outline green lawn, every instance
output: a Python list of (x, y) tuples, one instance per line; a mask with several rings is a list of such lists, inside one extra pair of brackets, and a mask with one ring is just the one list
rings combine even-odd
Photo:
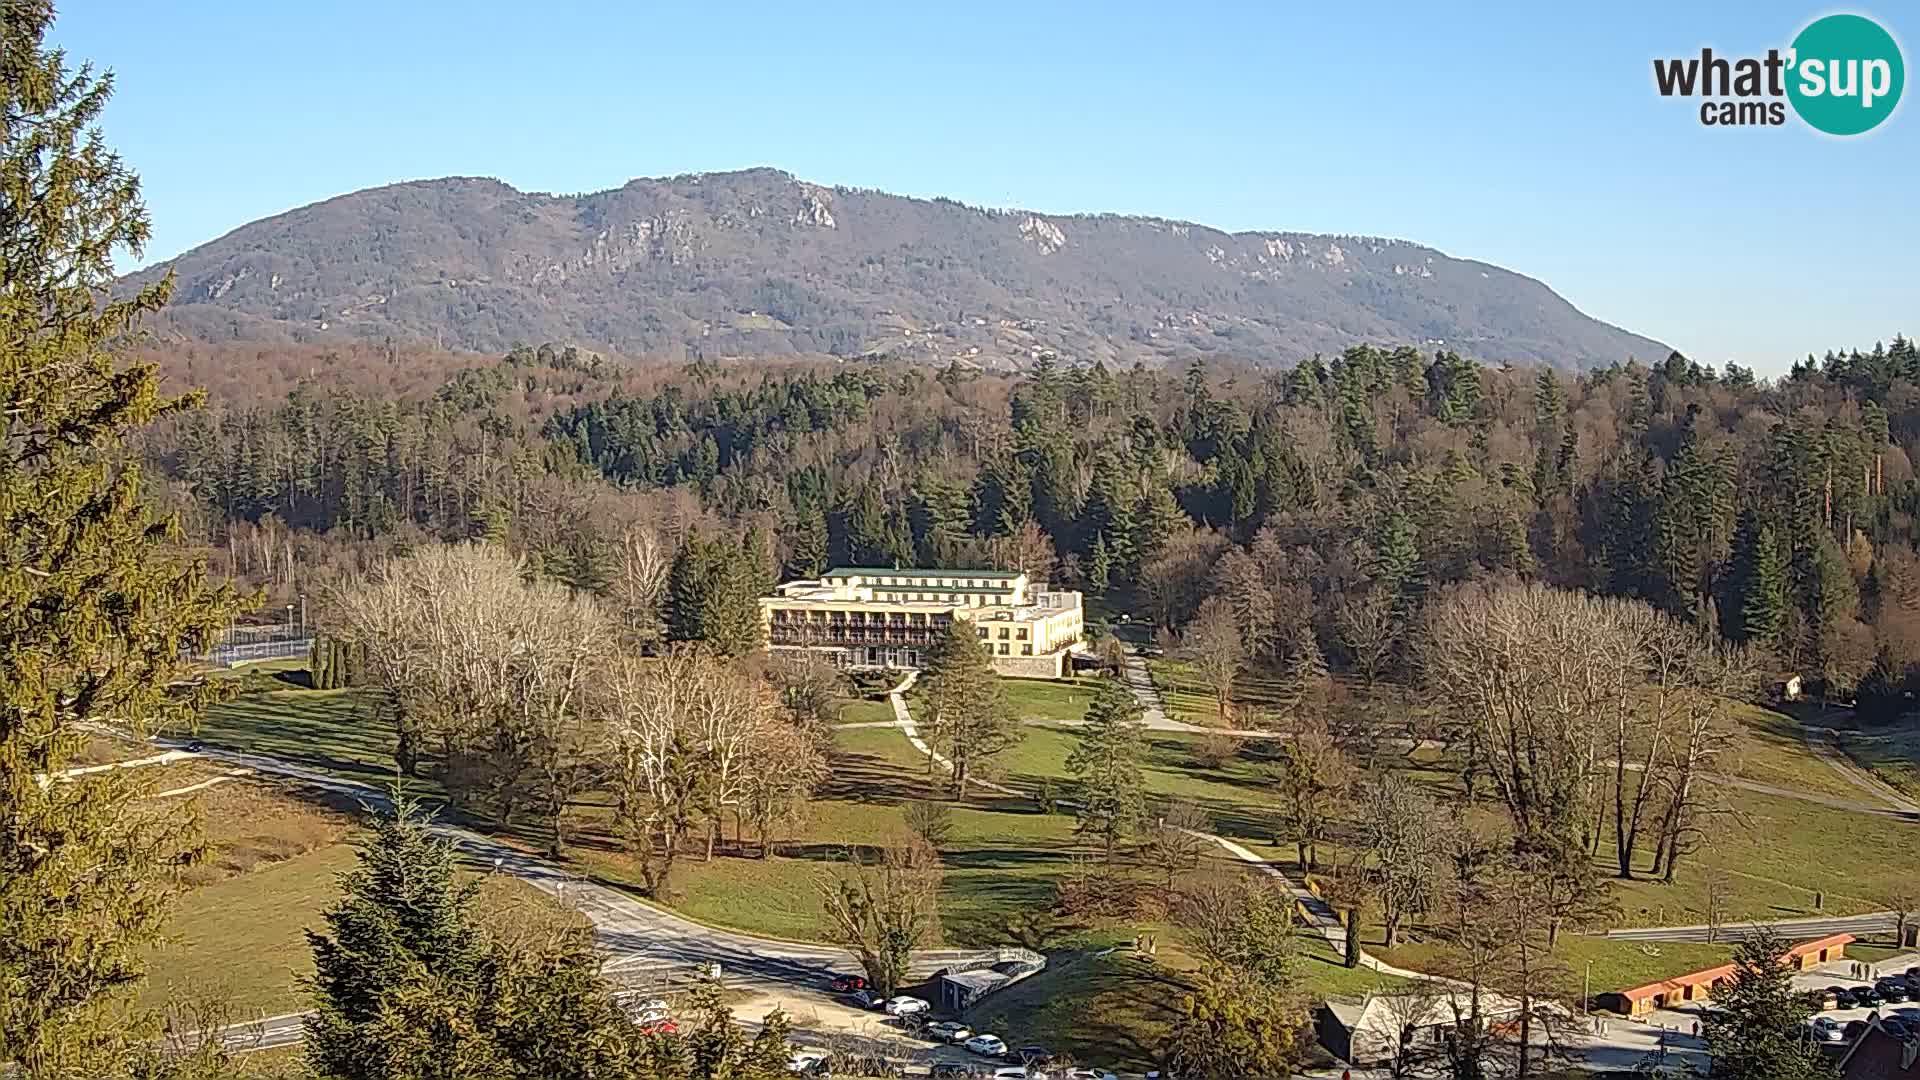
[[(1197, 965), (1170, 934), (1150, 960), (1122, 944), (1132, 940), (1130, 928), (1096, 944), (1121, 944), (1121, 948), (1102, 956), (1102, 949), (1082, 948), (1053, 954), (1048, 969), (982, 1001), (963, 1018), (971, 1027), (998, 1034), (1012, 1046), (1035, 1040), (1081, 1063), (1112, 1069), (1143, 1070), (1155, 1066), (1183, 996), (1191, 989), (1190, 974)], [(1310, 1004), (1332, 996), (1390, 990), (1404, 982), (1366, 969), (1345, 969), (1323, 938), (1303, 929), (1296, 940), (1298, 986)]]
[(374, 783), (389, 781), (395, 776), (393, 729), (375, 715), (376, 692), (367, 690), (324, 690), (287, 689), (248, 694), (210, 708), (197, 736), (212, 745), (255, 751), (327, 772)]
[(1048, 680), (1021, 678), (1002, 679), (1003, 692), (1013, 715), (1024, 723), (1041, 722), (1076, 722), (1082, 719), (1098, 685), (1093, 679), (1066, 680)]
[(1159, 693), (1169, 718), (1196, 724), (1215, 724), (1218, 719), (1217, 706), (1211, 693), (1202, 686), (1187, 662), (1165, 658), (1156, 658), (1145, 661), (1149, 674)]
[(1847, 756), (1885, 782), (1913, 799), (1920, 799), (1920, 720), (1909, 717), (1894, 724), (1842, 733), (1840, 746)]
[(318, 912), (337, 895), (335, 875), (353, 864), (353, 849), (343, 842), (293, 859), (195, 889), (183, 896), (167, 926), (168, 943), (148, 952), (148, 979), (136, 1000), (141, 1007), (157, 1008), (171, 997), (192, 995), (224, 998), (267, 1016), (296, 1011), (303, 1006), (295, 978), (312, 973), (311, 956), (301, 933), (305, 927), (318, 925)]
[(1815, 892), (1824, 892), (1823, 913), (1842, 915), (1883, 908), (1878, 897), (1900, 883), (1911, 882), (1920, 848), (1920, 825), (1886, 817), (1859, 815), (1802, 801), (1734, 790), (1726, 794), (1737, 816), (1718, 825), (1709, 848), (1683, 859), (1674, 885), (1645, 881), (1615, 883), (1625, 915), (1623, 925), (1657, 925), (1704, 922), (1706, 914), (1702, 869), (1709, 858), (1725, 869), (1733, 883), (1726, 920), (1789, 918), (1816, 913)]
[[(1583, 992), (1590, 969), (1592, 992), (1598, 995), (1727, 963), (1734, 951), (1732, 946), (1683, 943), (1648, 943), (1619, 941), (1593, 936), (1561, 934), (1553, 953), (1565, 965), (1566, 992), (1573, 997)], [(1380, 948), (1377, 930), (1366, 938), (1367, 951), (1394, 965), (1415, 970), (1444, 970), (1444, 950), (1431, 942), (1403, 941), (1390, 951)]]
[(1785, 713), (1750, 705), (1739, 706), (1736, 714), (1747, 735), (1721, 767), (1728, 774), (1792, 790), (1844, 797), (1858, 797), (1860, 792), (1830, 766), (1816, 757), (1806, 748), (1800, 723)]
[[(303, 931), (322, 928), (321, 911), (338, 896), (336, 875), (355, 864), (355, 848), (344, 840), (300, 856), (190, 890), (181, 897), (165, 928), (166, 942), (147, 952), (147, 976), (135, 1004), (150, 1009), (187, 996), (223, 998), (250, 1015), (278, 1015), (307, 1007), (296, 980), (313, 972), (311, 953)], [(551, 898), (513, 877), (488, 877), (479, 905), (480, 918), (504, 933), (522, 933), (555, 921), (577, 921), (578, 915), (562, 910)]]
[(838, 714), (836, 723), (878, 722), (892, 723), (895, 719), (890, 703), (886, 699), (848, 698), (837, 703)]

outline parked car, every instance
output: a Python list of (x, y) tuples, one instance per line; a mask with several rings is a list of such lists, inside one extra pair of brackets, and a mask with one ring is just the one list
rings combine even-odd
[(670, 1018), (664, 1018), (649, 1022), (642, 1022), (638, 1029), (641, 1034), (648, 1035), (658, 1034), (667, 1035), (677, 1034), (677, 1024)]
[(1911, 1024), (1920, 1024), (1920, 1007), (1908, 1007), (1889, 1011), (1882, 1015), (1893, 1016)]
[(1810, 992), (1810, 997), (1815, 1009), (1821, 1011), (1829, 1011), (1838, 1007), (1838, 997), (1832, 990), (1818, 990)]
[(930, 1004), (925, 1000), (908, 995), (899, 995), (885, 1001), (883, 1007), (887, 1015), (900, 1017), (927, 1013), (930, 1009)]
[(1856, 1040), (1867, 1031), (1869, 1026), (1865, 1020), (1852, 1020), (1847, 1023), (1843, 1031), (1844, 1039), (1849, 1042)]
[(1856, 988), (1854, 994), (1854, 999), (1856, 1007), (1876, 1007), (1885, 1003), (1885, 998), (1872, 986), (1863, 986)]
[(1024, 1066), (1002, 1066), (994, 1069), (991, 1074), (992, 1080), (1050, 1080), (1047, 1073)]
[(1101, 1069), (1080, 1067), (1067, 1070), (1062, 1076), (1062, 1080), (1118, 1080), (1116, 1074)]
[(963, 1042), (975, 1034), (966, 1025), (953, 1021), (941, 1021), (929, 1025), (925, 1030), (925, 1034), (940, 1041), (951, 1044)]
[(1901, 1018), (1889, 1016), (1883, 1014), (1880, 1021), (1882, 1030), (1896, 1038), (1904, 1041), (1920, 1034), (1920, 1023), (1911, 1022)]
[(1031, 1067), (1044, 1067), (1051, 1063), (1053, 1055), (1043, 1046), (1035, 1044), (1029, 1044), (1018, 1048), (1016, 1055), (1021, 1064)]
[(1905, 1002), (1909, 996), (1904, 977), (1897, 978), (1888, 977), (1878, 980), (1875, 986), (1875, 991), (1888, 1002), (1893, 1003)]
[(868, 982), (862, 975), (842, 974), (834, 977), (830, 983), (831, 990), (836, 993), (846, 994), (868, 989)]
[(881, 1005), (883, 1000), (875, 993), (868, 989), (861, 989), (848, 995), (848, 1000), (858, 1007), (864, 1009), (878, 1009)]
[(1845, 1025), (1831, 1018), (1822, 1016), (1814, 1018), (1807, 1024), (1813, 1041), (1824, 1043), (1840, 1043), (1845, 1041)]
[(788, 1067), (788, 1072), (795, 1075), (824, 1078), (831, 1076), (829, 1055), (822, 1051), (797, 1049), (791, 1055)]
[(640, 1012), (636, 1017), (636, 1023), (643, 1025), (659, 1023), (671, 1019), (668, 1011), (664, 1009), (647, 1009)]
[(965, 1040), (963, 1044), (965, 1049), (973, 1053), (994, 1058), (1002, 1058), (1007, 1054), (1008, 1048), (1004, 1041), (995, 1034), (977, 1034)]
[(1820, 992), (1824, 996), (1831, 996), (1836, 1002), (1835, 1007), (1841, 1008), (1850, 1007), (1852, 999), (1852, 989), (1839, 985), (1833, 985)]

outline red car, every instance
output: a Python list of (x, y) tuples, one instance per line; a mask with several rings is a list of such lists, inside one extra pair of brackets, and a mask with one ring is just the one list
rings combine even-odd
[(639, 1028), (641, 1035), (672, 1035), (677, 1033), (677, 1025), (671, 1018), (642, 1023)]
[(836, 993), (850, 993), (867, 989), (868, 983), (864, 977), (857, 975), (843, 975), (834, 976), (830, 983), (831, 990)]

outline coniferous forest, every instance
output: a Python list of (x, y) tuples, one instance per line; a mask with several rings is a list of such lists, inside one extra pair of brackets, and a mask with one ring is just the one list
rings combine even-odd
[[(235, 349), (193, 345), (157, 354), (164, 371), (183, 380), (222, 369), (208, 407), (158, 427), (143, 446), (161, 493), (229, 572), (268, 589), (267, 611), (422, 539), (488, 539), (526, 556), (541, 575), (606, 597), (618, 592), (638, 534), (647, 552), (743, 563), (735, 592), (835, 565), (1001, 565), (1033, 571), (1179, 627), (1216, 591), (1267, 641), (1310, 628), (1336, 666), (1399, 664), (1426, 596), (1456, 583), (1507, 577), (1642, 599), (1737, 641), (1755, 643), (1829, 694), (1894, 704), (1920, 674), (1920, 558), (1915, 557), (1913, 444), (1920, 438), (1920, 353), (1900, 339), (1802, 360), (1772, 381), (1734, 365), (1720, 372), (1675, 354), (1650, 367), (1634, 361), (1585, 372), (1483, 366), (1447, 351), (1362, 347), (1293, 364), (1120, 370), (1044, 359), (1022, 377), (872, 364), (615, 362), (565, 346), (518, 347), (502, 358), (406, 354), (393, 347), (255, 352), (251, 370), (234, 375)], [(626, 612), (636, 627), (676, 631), (664, 594)], [(1377, 635), (1358, 631), (1370, 610), (1390, 616)]]

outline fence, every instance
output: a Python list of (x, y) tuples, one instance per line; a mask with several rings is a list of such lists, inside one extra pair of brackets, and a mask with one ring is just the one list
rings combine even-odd
[(307, 627), (295, 622), (230, 627), (221, 633), (216, 643), (199, 657), (204, 662), (226, 666), (234, 666), (245, 663), (305, 656), (310, 652), (314, 640)]

